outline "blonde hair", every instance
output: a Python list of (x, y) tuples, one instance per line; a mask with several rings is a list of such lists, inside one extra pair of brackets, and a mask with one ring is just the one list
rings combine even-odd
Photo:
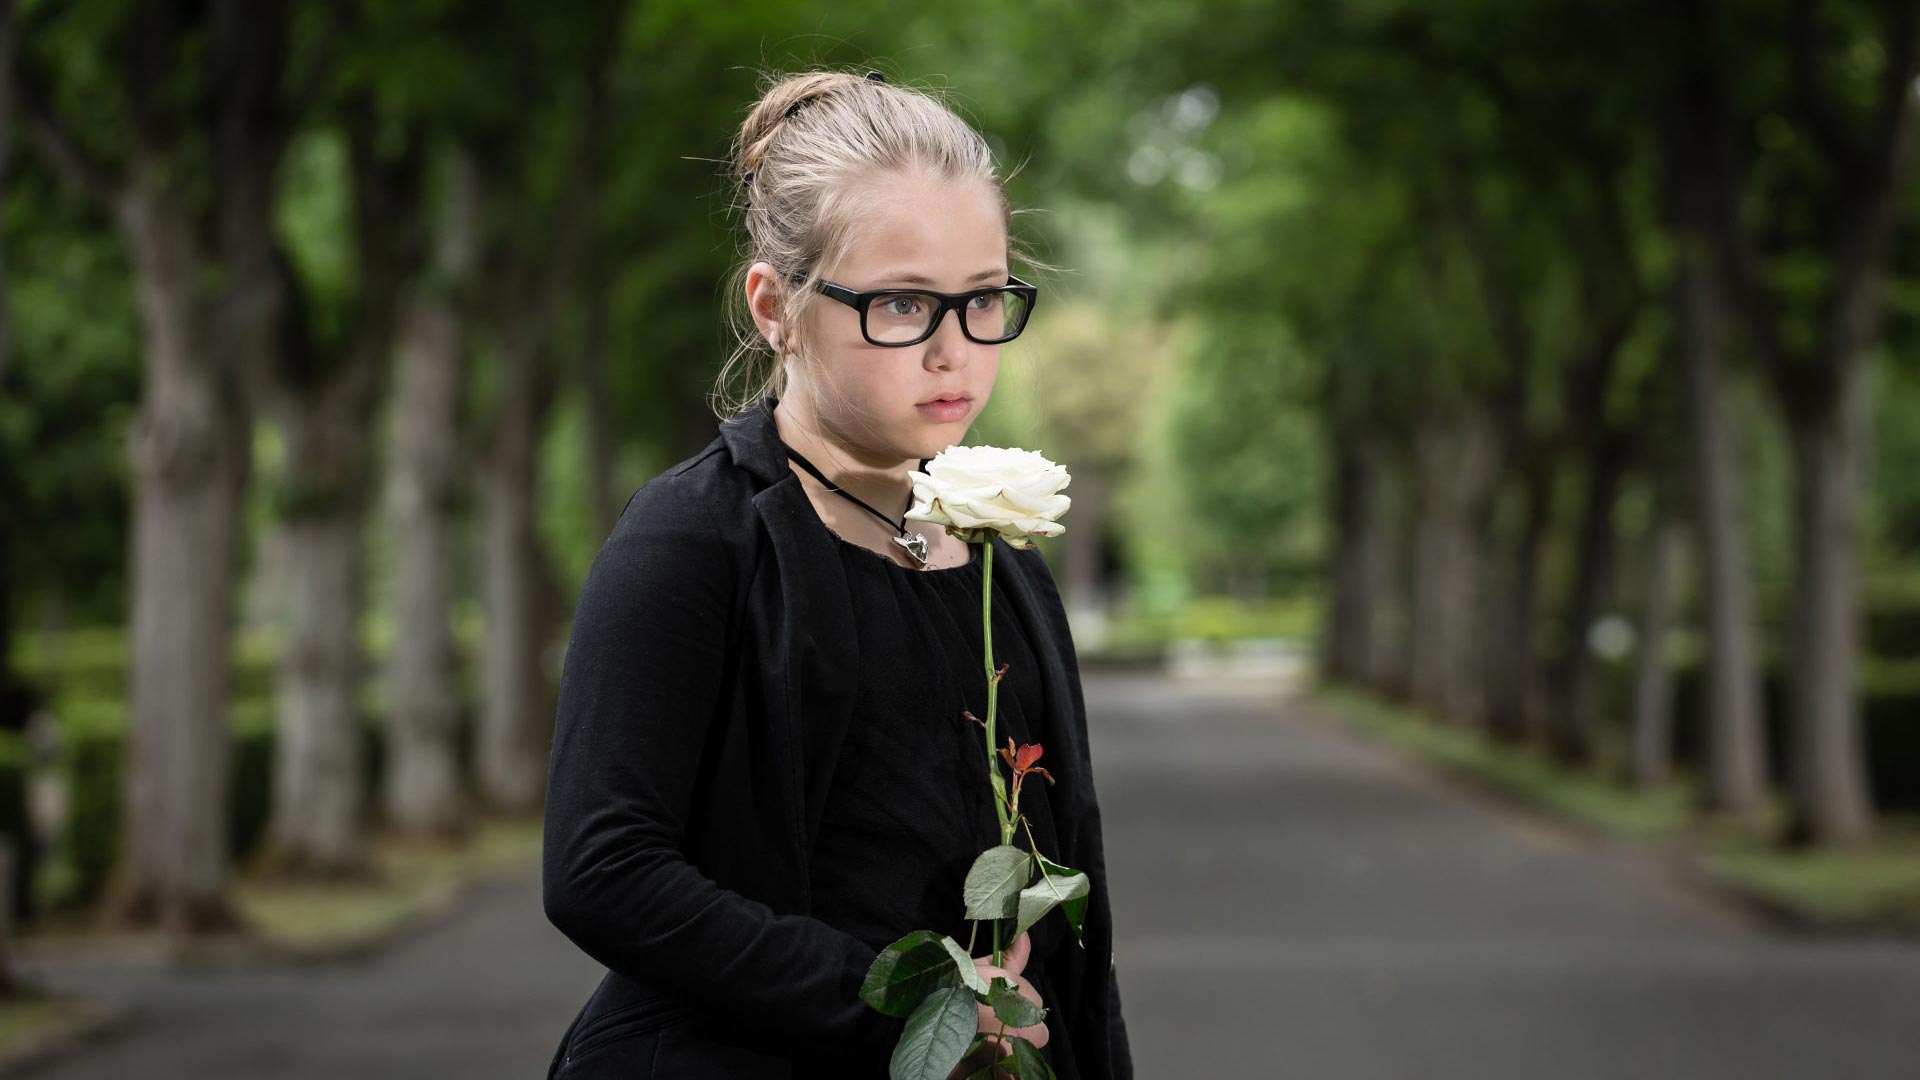
[[(985, 138), (930, 91), (884, 81), (880, 75), (819, 70), (786, 77), (769, 76), (763, 96), (751, 108), (738, 133), (731, 164), (747, 236), (740, 257), (727, 281), (726, 307), (735, 345), (715, 381), (709, 403), (722, 420), (748, 411), (766, 396), (782, 396), (786, 383), (784, 361), (760, 334), (744, 295), (749, 267), (764, 260), (781, 276), (782, 349), (806, 360), (813, 355), (804, 335), (794, 333), (806, 311), (821, 299), (815, 287), (826, 267), (838, 261), (854, 244), (859, 179), (881, 172), (919, 170), (944, 179), (981, 181), (991, 190), (1009, 227), (1013, 216), (1004, 181)], [(1018, 249), (1009, 232), (1009, 255), (1040, 265)], [(785, 278), (797, 271), (804, 277), (795, 284)]]

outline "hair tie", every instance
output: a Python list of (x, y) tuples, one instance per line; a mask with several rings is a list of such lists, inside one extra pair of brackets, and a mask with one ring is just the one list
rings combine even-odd
[(791, 119), (803, 108), (812, 103), (813, 98), (803, 98), (794, 102), (786, 109), (784, 114), (785, 118)]
[(880, 71), (874, 70), (870, 70), (865, 74), (864, 78), (870, 81), (882, 83), (886, 82), (885, 76)]

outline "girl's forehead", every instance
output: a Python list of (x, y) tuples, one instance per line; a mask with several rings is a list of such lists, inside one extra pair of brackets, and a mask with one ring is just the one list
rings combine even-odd
[(987, 270), (1005, 270), (1007, 243), (1005, 226), (995, 194), (982, 183), (917, 177), (871, 193), (873, 197), (859, 201), (853, 212), (853, 232), (839, 271), (841, 275), (915, 276), (957, 289)]

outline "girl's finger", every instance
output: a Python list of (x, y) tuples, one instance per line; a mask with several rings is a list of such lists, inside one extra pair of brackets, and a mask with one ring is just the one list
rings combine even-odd
[(1022, 972), (1028, 961), (1031, 949), (1031, 944), (1028, 932), (1023, 931), (1013, 942), (1006, 954), (1003, 966), (1010, 972), (1017, 974)]

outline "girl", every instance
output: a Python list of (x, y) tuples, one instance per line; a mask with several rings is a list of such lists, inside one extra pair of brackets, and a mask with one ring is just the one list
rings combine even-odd
[[(596, 558), (579, 597), (562, 675), (545, 821), (544, 908), (552, 923), (609, 971), (560, 1041), (550, 1077), (882, 1077), (905, 1021), (873, 1011), (857, 994), (877, 950), (914, 928), (971, 940), (960, 888), (974, 857), (998, 840), (981, 729), (962, 714), (985, 715), (979, 548), (903, 518), (911, 503), (910, 471), (964, 437), (994, 390), (1001, 344), (1022, 331), (1036, 291), (1009, 273), (1008, 197), (984, 139), (937, 100), (880, 77), (817, 71), (778, 82), (749, 112), (736, 147), (748, 246), (735, 278), (741, 343), (720, 378), (765, 354), (772, 362), (746, 401), (724, 405), (717, 439), (636, 491)], [(999, 697), (1001, 735), (1042, 745), (1056, 784), (1026, 784), (1021, 804), (1042, 853), (1091, 877), (1083, 945), (1055, 912), (1013, 942), (1002, 968), (976, 958), (984, 977), (1004, 976), (1049, 1010), (1041, 1024), (1014, 1031), (1040, 1046), (1062, 1080), (1132, 1076), (1114, 964), (1102, 842), (1076, 658), (1060, 599), (1043, 557), (996, 540), (992, 636), (996, 661), (1010, 664)], [(954, 1071), (967, 1077), (1003, 1049), (995, 1044)], [(983, 1005), (981, 1031), (1002, 1027)]]

